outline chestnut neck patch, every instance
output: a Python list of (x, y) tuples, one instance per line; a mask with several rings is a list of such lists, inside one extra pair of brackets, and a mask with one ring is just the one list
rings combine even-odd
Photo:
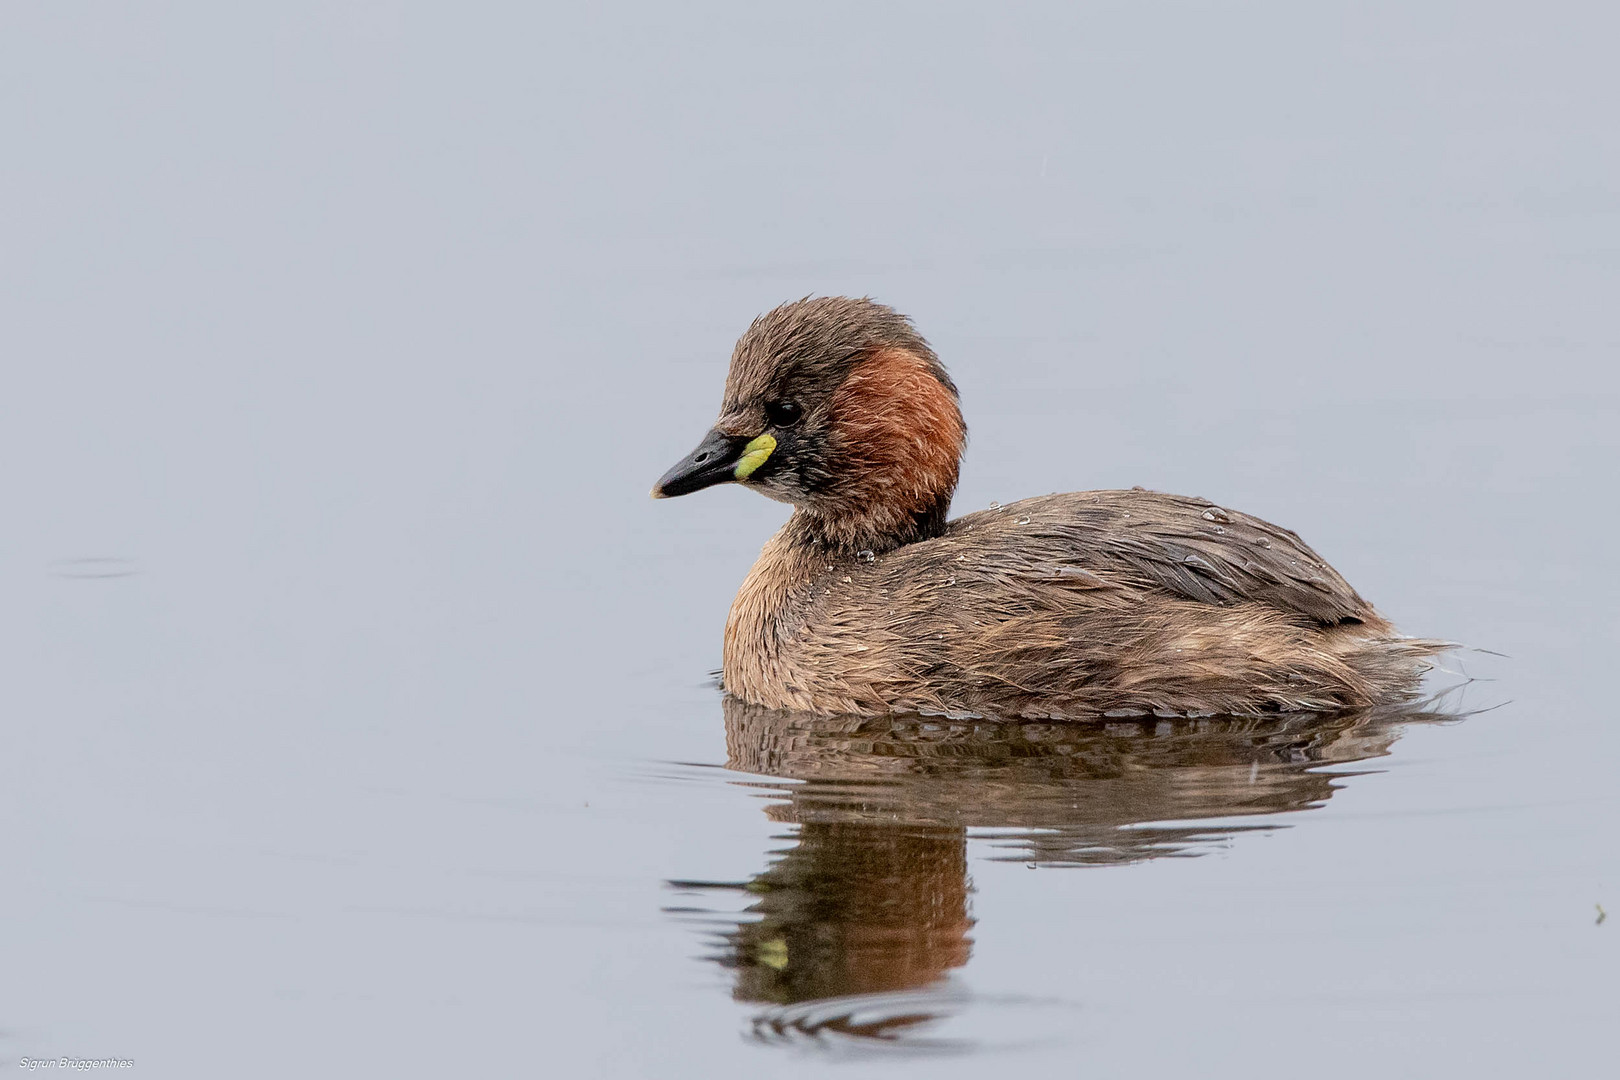
[(807, 540), (838, 549), (884, 551), (943, 532), (967, 436), (953, 389), (944, 384), (928, 360), (905, 348), (880, 347), (858, 364), (833, 395), (831, 411), (836, 421), (827, 443), (831, 458), (838, 471), (812, 507), (801, 508), (799, 527)]

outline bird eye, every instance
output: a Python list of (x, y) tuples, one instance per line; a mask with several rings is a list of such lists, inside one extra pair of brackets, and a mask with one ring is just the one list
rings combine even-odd
[(765, 410), (767, 417), (771, 424), (780, 427), (788, 427), (798, 422), (802, 414), (802, 409), (797, 403), (776, 401), (765, 404)]

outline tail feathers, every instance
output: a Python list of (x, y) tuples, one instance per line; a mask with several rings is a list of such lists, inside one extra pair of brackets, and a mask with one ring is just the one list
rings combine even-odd
[(1367, 705), (1403, 704), (1418, 700), (1425, 693), (1425, 678), (1438, 667), (1437, 657), (1459, 647), (1457, 643), (1434, 639), (1394, 636), (1348, 638), (1334, 650), (1346, 666), (1357, 675)]

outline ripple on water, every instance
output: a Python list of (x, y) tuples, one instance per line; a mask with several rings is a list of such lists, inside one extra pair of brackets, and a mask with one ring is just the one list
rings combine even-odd
[(953, 981), (929, 988), (818, 999), (768, 1008), (752, 1017), (746, 1033), (757, 1042), (839, 1056), (882, 1054), (923, 1055), (959, 1054), (973, 1051), (1022, 1049), (1051, 1041), (1049, 1031), (1054, 1024), (1072, 1024), (1077, 1007), (1067, 1002), (1006, 996), (998, 997), (972, 994)]

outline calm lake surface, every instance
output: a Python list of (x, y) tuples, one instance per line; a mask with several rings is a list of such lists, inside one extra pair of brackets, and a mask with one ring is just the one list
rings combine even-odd
[[(0, 1060), (120, 1057), (134, 1076), (910, 1076), (1493, 1077), (1606, 1075), (1619, 1050), (1620, 858), (1615, 660), (1620, 642), (1620, 134), (1614, 5), (1356, 4), (692, 7), (189, 5), (10, 5), (0, 17), (0, 350), (0, 754)], [(971, 435), (957, 512), (1052, 491), (1139, 485), (1207, 497), (1294, 528), (1407, 632), (1456, 640), (1449, 723), (1401, 714), (1070, 725), (794, 718), (724, 702), (712, 680), (730, 597), (786, 509), (733, 487), (657, 504), (646, 490), (709, 426), (734, 338), (760, 310), (809, 293), (871, 294), (913, 315), (958, 380)]]

